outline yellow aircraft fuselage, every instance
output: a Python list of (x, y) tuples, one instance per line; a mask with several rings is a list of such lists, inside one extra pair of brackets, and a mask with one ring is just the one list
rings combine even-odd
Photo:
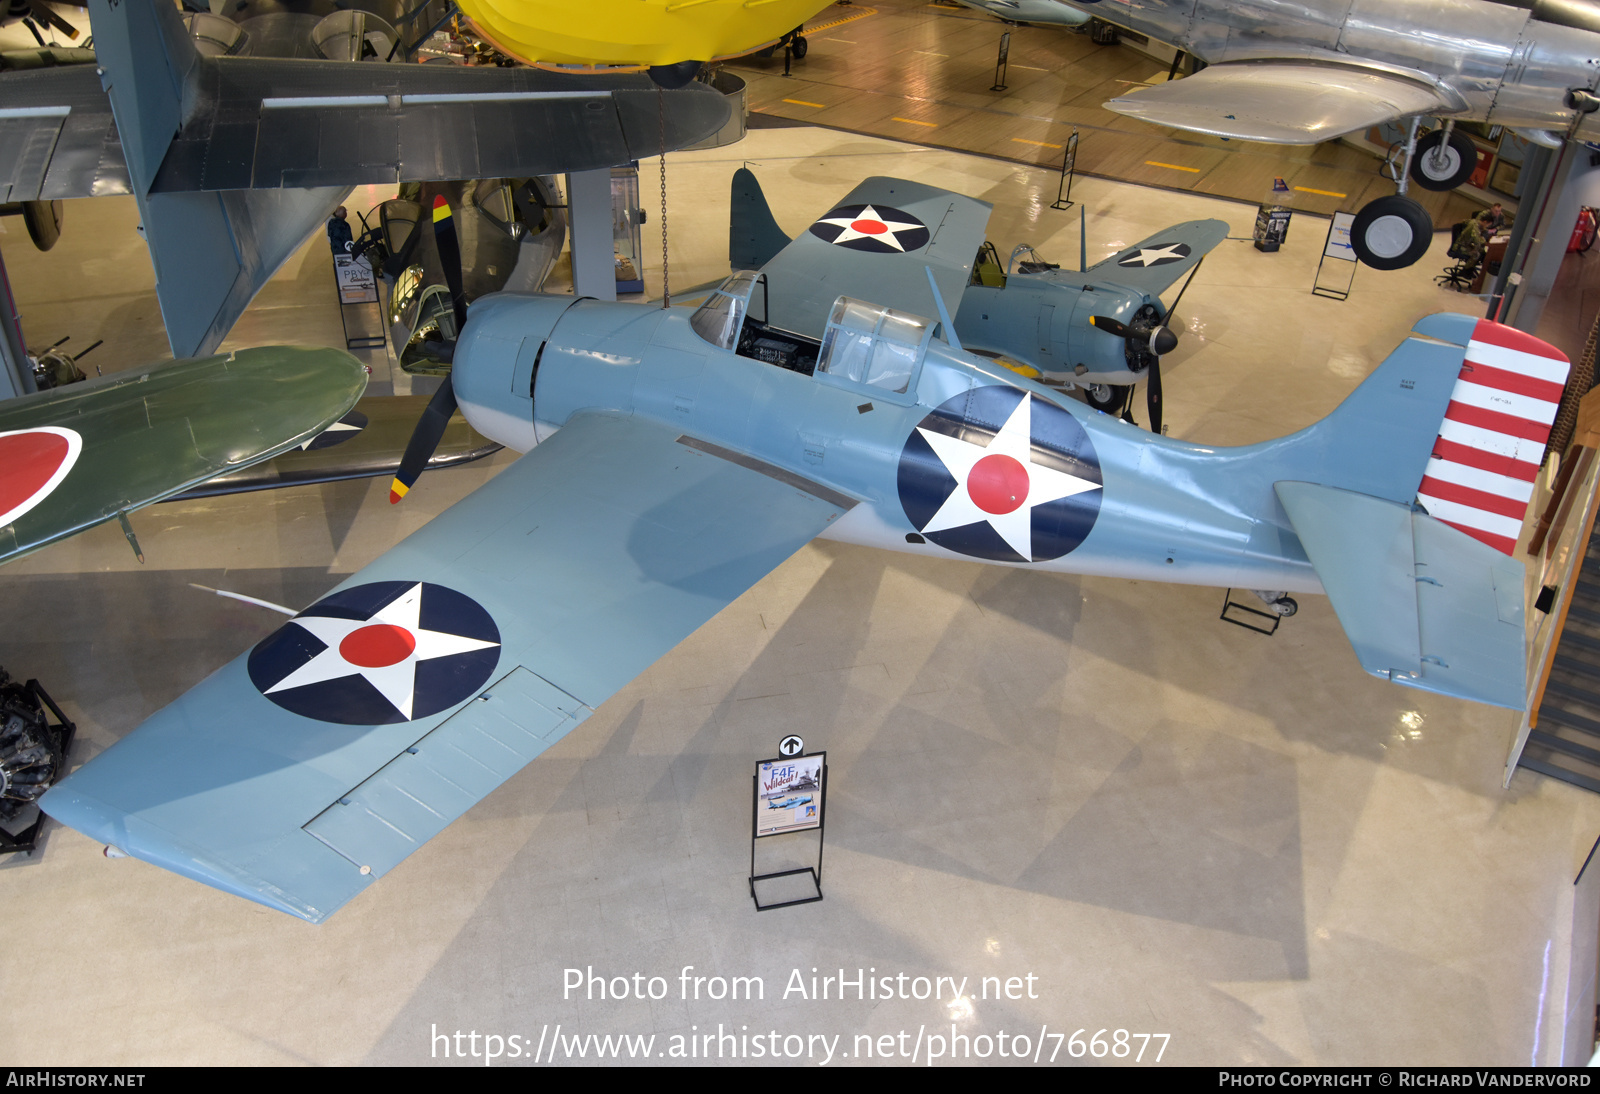
[(831, 0), (460, 0), (459, 6), (478, 32), (503, 52), (527, 63), (641, 66), (669, 65), (692, 60), (706, 61), (749, 53), (778, 39), (830, 4)]

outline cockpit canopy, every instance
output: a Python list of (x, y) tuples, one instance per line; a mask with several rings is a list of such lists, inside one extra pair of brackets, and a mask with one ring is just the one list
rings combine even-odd
[(766, 288), (763, 274), (740, 270), (724, 281), (690, 317), (691, 328), (706, 342), (723, 350), (816, 376), (825, 382), (880, 396), (890, 395), (908, 397), (937, 325), (929, 319), (852, 298), (836, 298), (821, 338), (780, 330), (751, 314), (752, 297), (757, 287)]
[(723, 350), (736, 351), (743, 322), (748, 311), (749, 301), (760, 275), (753, 271), (737, 271), (723, 282), (691, 316), (690, 323), (693, 330), (709, 343)]
[(933, 331), (933, 322), (921, 317), (846, 297), (835, 300), (824, 335), (816, 371), (830, 376), (895, 393), (906, 393), (917, 368), (924, 356)]

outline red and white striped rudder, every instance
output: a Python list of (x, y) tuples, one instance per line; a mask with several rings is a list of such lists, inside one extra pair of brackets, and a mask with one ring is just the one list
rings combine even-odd
[(1509, 555), (1513, 554), (1570, 366), (1568, 358), (1552, 346), (1528, 334), (1488, 320), (1479, 320), (1471, 339), (1430, 459), (1415, 497), (1431, 516)]

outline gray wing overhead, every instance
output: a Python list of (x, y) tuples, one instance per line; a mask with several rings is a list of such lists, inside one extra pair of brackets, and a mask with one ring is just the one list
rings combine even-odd
[[(163, 316), (175, 356), (202, 356), (212, 352), (259, 289), (356, 184), (528, 175), (608, 167), (660, 151), (663, 125), (669, 150), (719, 130), (729, 110), (721, 94), (704, 84), (659, 95), (645, 77), (577, 78), (541, 72), (201, 56), (171, 3), (92, 0), (98, 63), (155, 270)], [(35, 122), (30, 148), (49, 139)]]
[(1317, 144), (1372, 125), (1410, 114), (1455, 113), (1467, 105), (1439, 87), (1392, 73), (1368, 68), (1303, 61), (1273, 60), (1214, 64), (1187, 78), (1152, 86), (1106, 102), (1105, 108), (1150, 123), (1231, 138), (1295, 145)]
[[(530, 69), (490, 69), (427, 65), (386, 65), (247, 58), (202, 58), (194, 78), (196, 98), (155, 177), (151, 192), (367, 184), (527, 176), (608, 167), (659, 154), (697, 142), (722, 128), (729, 108), (721, 93), (702, 83), (660, 95), (646, 76), (569, 76)], [(657, 107), (665, 111), (665, 134)]]
[(0, 203), (130, 194), (131, 187), (111, 107), (92, 64), (0, 74)]
[(883, 177), (867, 178), (761, 268), (768, 280), (768, 321), (774, 326), (820, 339), (835, 298), (844, 295), (930, 318), (939, 316), (924, 268), (931, 269), (950, 315), (956, 314), (992, 210), (991, 204), (919, 183)]
[[(509, 468), (46, 793), (42, 806), (57, 819), (149, 862), (304, 918), (320, 922), (590, 715), (604, 701), (848, 510), (853, 500), (641, 418), (582, 413)], [(379, 660), (338, 661), (353, 640), (333, 633), (355, 629), (410, 634), (417, 660), (364, 672)]]

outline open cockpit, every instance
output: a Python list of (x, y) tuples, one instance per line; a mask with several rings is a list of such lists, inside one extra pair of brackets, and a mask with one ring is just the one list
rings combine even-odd
[[(755, 272), (739, 271), (730, 276), (691, 316), (690, 325), (701, 338), (715, 347), (869, 394), (909, 401), (916, 377), (937, 327), (928, 319), (844, 296), (835, 299), (821, 341), (772, 326), (767, 321), (766, 276)], [(753, 314), (752, 304), (759, 304), (761, 318)]]

